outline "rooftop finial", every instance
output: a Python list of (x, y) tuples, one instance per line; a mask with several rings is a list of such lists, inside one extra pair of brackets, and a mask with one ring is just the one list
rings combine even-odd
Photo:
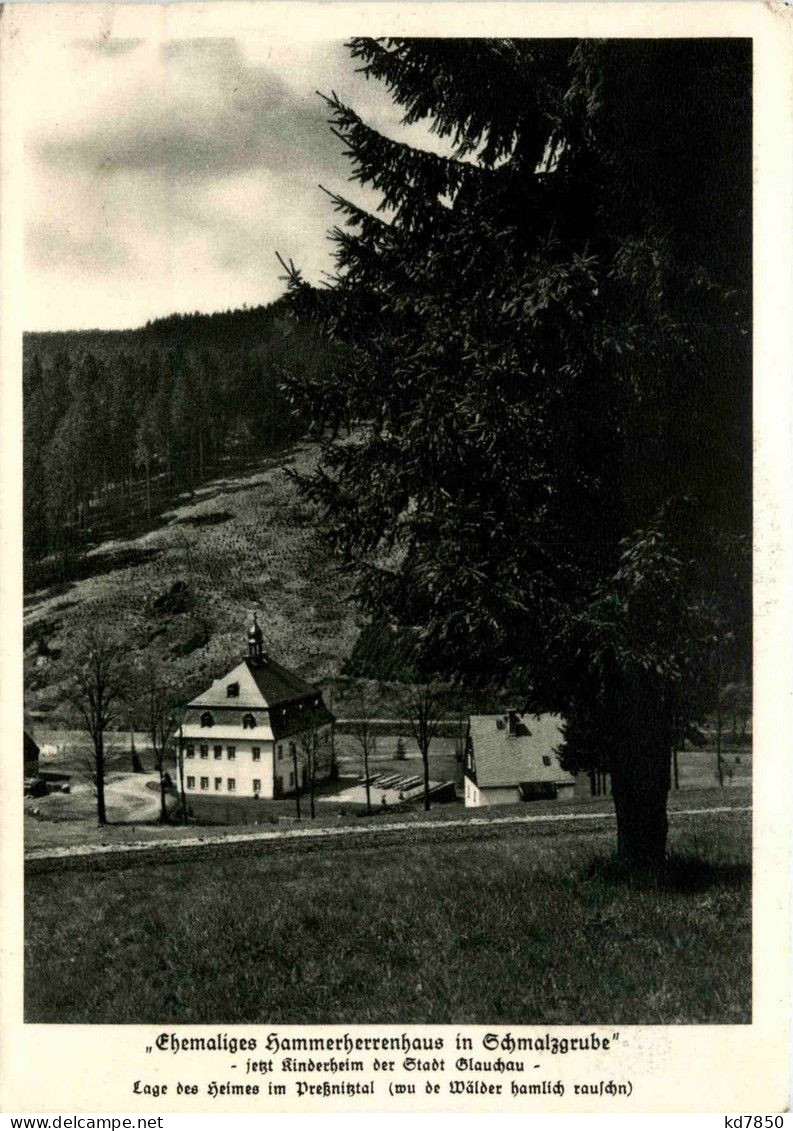
[(263, 634), (259, 624), (257, 615), (254, 611), (253, 617), (253, 621), (248, 630), (248, 650), (249, 658), (257, 662), (262, 662), (264, 659), (263, 646)]

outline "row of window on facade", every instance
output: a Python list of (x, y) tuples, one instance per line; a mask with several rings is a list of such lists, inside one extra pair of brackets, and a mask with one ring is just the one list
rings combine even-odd
[[(253, 729), (258, 725), (255, 717), (250, 711), (242, 717), (242, 725), (243, 729)], [(200, 717), (200, 725), (203, 727), (212, 727), (215, 723), (214, 717), (211, 711), (204, 711)], [(302, 704), (299, 704), (297, 709), (302, 711)], [(319, 705), (319, 699), (316, 699), (314, 705)]]
[[(185, 748), (185, 758), (196, 758), (196, 749), (194, 744), (188, 744)], [(209, 757), (209, 744), (200, 744), (198, 748), (200, 758), (205, 759)], [(261, 761), (261, 747), (254, 745), (251, 749), (252, 761)], [(213, 757), (220, 760), (223, 755), (223, 745), (213, 745)], [(236, 760), (236, 747), (230, 744), (226, 749), (228, 760)], [(296, 744), (289, 742), (289, 757), (293, 758), (297, 752)], [(283, 744), (278, 744), (277, 749), (277, 757), (279, 761), (284, 757)]]
[[(209, 757), (209, 746), (205, 744), (200, 744), (198, 748), (200, 758), (205, 759)], [(196, 750), (194, 745), (188, 744), (185, 748), (185, 758), (193, 758), (196, 756)], [(227, 758), (230, 760), (236, 760), (236, 747), (232, 745), (226, 746)], [(223, 755), (223, 748), (220, 744), (213, 746), (213, 755), (215, 759), (221, 759)], [(261, 758), (261, 748), (257, 746), (253, 746), (251, 751), (253, 761), (259, 761)]]
[[(210, 777), (201, 776), (199, 780), (199, 788), (204, 791), (209, 791)], [(196, 777), (189, 774), (186, 778), (186, 789), (196, 789)], [(227, 792), (236, 792), (236, 779), (228, 778), (226, 782)], [(214, 777), (214, 791), (223, 791), (223, 777)], [(261, 793), (261, 779), (253, 779), (252, 784), (253, 794)], [(281, 777), (276, 777), (276, 793), (280, 793), (283, 789), (283, 783)], [(294, 788), (294, 774), (290, 771), (289, 778), (289, 788)]]
[[(246, 713), (242, 719), (242, 725), (243, 729), (254, 729), (257, 725), (255, 716), (251, 713)], [(211, 712), (207, 711), (200, 716), (200, 723), (201, 727), (210, 727), (214, 726), (214, 718)]]

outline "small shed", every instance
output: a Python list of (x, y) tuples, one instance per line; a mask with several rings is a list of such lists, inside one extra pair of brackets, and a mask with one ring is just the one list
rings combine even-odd
[(38, 745), (30, 733), (28, 729), (24, 729), (23, 750), (23, 781), (37, 776), (39, 771), (39, 760), (40, 750)]
[(475, 807), (538, 800), (572, 799), (576, 776), (562, 769), (556, 752), (563, 742), (563, 719), (555, 714), (532, 715), (510, 710), (503, 714), (470, 716), (466, 745), (464, 780), (466, 806)]

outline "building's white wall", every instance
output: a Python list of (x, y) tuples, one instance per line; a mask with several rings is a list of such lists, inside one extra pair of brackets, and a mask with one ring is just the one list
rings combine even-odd
[(495, 805), (516, 803), (520, 801), (520, 790), (516, 787), (482, 789), (466, 776), (464, 783), (465, 803), (466, 807), (483, 807)]
[[(281, 789), (284, 794), (294, 791), (295, 785), (294, 769), (295, 765), (294, 752), (296, 752), (298, 778), (302, 783), (304, 768), (307, 767), (308, 755), (299, 735), (291, 735), (275, 742), (274, 765), (274, 774), (276, 779), (281, 778)], [(317, 729), (317, 757), (316, 768), (317, 780), (327, 777), (330, 769), (331, 755), (332, 728), (329, 724)]]
[(479, 791), (481, 799), (479, 805), (486, 806), (517, 803), (521, 800), (519, 787), (505, 787), (481, 789)]
[[(206, 796), (239, 797), (252, 797), (257, 794), (263, 798), (271, 798), (273, 794), (273, 741), (250, 738), (242, 741), (235, 736), (231, 741), (223, 734), (221, 728), (215, 727), (210, 741), (185, 742), (184, 772), (186, 795), (197, 794)], [(220, 758), (215, 756), (215, 747), (220, 747), (221, 753)], [(229, 758), (229, 747), (234, 747), (234, 758)], [(258, 760), (254, 760), (254, 747), (259, 751)], [(201, 751), (202, 747), (207, 748), (207, 756), (203, 757)], [(207, 788), (202, 788), (202, 778), (207, 779)], [(229, 786), (229, 778), (235, 783), (233, 791)], [(188, 756), (190, 746), (194, 752), (193, 757)], [(258, 783), (259, 788), (254, 790), (254, 782)], [(219, 788), (216, 779), (220, 779)]]
[[(479, 788), (470, 778), (465, 777), (464, 784), (465, 806), (470, 807), (482, 807), (515, 803), (521, 801), (520, 787)], [(571, 800), (574, 795), (574, 781), (557, 784), (557, 800)]]
[[(274, 742), (250, 737), (250, 731), (244, 741), (236, 737), (240, 728), (234, 728), (230, 736), (219, 726), (214, 726), (208, 739), (206, 730), (200, 739), (184, 741), (185, 791), (187, 795), (221, 796), (227, 799), (238, 797), (250, 798), (256, 795), (266, 799), (274, 798), (276, 779), (281, 778), (281, 794), (287, 794), (295, 789), (293, 746), (296, 752), (298, 778), (302, 783), (304, 768), (307, 764), (307, 754), (298, 736), (291, 736)], [(325, 778), (329, 772), (331, 751), (331, 726), (327, 725), (317, 730), (317, 778)], [(254, 762), (253, 755), (254, 747), (259, 749), (259, 759)], [(229, 746), (234, 747), (235, 755), (233, 759), (228, 756)], [(221, 747), (221, 757), (215, 758), (215, 747)], [(234, 779), (234, 790), (229, 789), (229, 779)], [(207, 788), (202, 788), (201, 778), (207, 779)], [(202, 746), (206, 748), (207, 757), (201, 755)], [(221, 778), (220, 787), (216, 788), (216, 778)], [(259, 788), (254, 790), (254, 782), (259, 782)], [(193, 757), (189, 756), (189, 748), (193, 748)]]

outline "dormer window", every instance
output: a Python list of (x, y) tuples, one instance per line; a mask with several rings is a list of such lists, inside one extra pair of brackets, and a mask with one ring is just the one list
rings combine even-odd
[(211, 712), (207, 711), (202, 714), (200, 718), (200, 725), (203, 727), (212, 727), (214, 724), (214, 720), (213, 716)]
[(252, 713), (248, 713), (243, 716), (242, 723), (243, 729), (252, 729), (256, 727), (256, 719)]
[(239, 693), (240, 687), (239, 682), (236, 681), (227, 685), (227, 698), (239, 698)]

